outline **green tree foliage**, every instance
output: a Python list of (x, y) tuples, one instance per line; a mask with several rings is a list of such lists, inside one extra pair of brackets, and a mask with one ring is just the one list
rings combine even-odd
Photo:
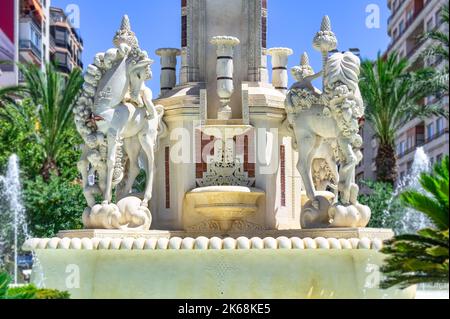
[(43, 177), (39, 177), (34, 180), (29, 180), (25, 181), (24, 194), (24, 199), (30, 230), (34, 236), (45, 238), (50, 238), (55, 236), (58, 231), (66, 229), (82, 229), (82, 214), (86, 206), (82, 188), (78, 183), (71, 181), (67, 181), (57, 176), (52, 176), (49, 181), (44, 181)]
[(32, 285), (28, 285), (20, 287), (16, 287), (12, 288), (9, 287), (12, 281), (11, 278), (7, 272), (0, 272), (0, 300), (3, 299), (70, 299), (70, 294), (67, 292), (60, 291), (52, 289), (39, 289)]
[[(46, 74), (32, 66), (21, 66), (21, 69), (28, 68), (25, 72), (27, 79), (26, 90), (14, 95), (22, 95), (22, 99), (14, 99), (14, 103), (8, 102), (4, 107), (0, 108), (0, 174), (4, 174), (9, 157), (13, 154), (17, 154), (19, 158), (24, 196), (28, 224), (32, 236), (54, 236), (60, 229), (76, 229), (81, 227), (81, 215), (86, 205), (81, 189), (76, 164), (80, 157), (79, 145), (83, 144), (82, 140), (76, 131), (72, 115), (73, 100), (80, 88), (82, 79), (79, 70), (74, 70), (72, 74), (68, 76), (57, 74), (52, 66), (48, 66)], [(49, 158), (55, 159), (55, 169), (43, 170)], [(1, 225), (1, 230), (7, 231), (6, 222)], [(0, 210), (4, 202), (0, 198)], [(37, 92), (32, 91), (35, 86)]]
[[(72, 111), (77, 98), (80, 92), (83, 81), (81, 70), (75, 69), (67, 76), (57, 71), (53, 65), (48, 64), (44, 73), (38, 66), (32, 65), (19, 65), (19, 68), (25, 80), (25, 85), (17, 88), (18, 95), (24, 98), (29, 98), (30, 103), (34, 106), (33, 123), (35, 127), (35, 137), (41, 148), (43, 153), (43, 160), (40, 172), (44, 179), (48, 180), (52, 174), (60, 174), (59, 162), (63, 156), (64, 152), (67, 148), (67, 135), (74, 127)], [(21, 103), (11, 103), (8, 105), (16, 110), (11, 111), (14, 116), (9, 118), (13, 122), (19, 118), (24, 121), (30, 121), (28, 115), (21, 110), (22, 106)]]
[(386, 264), (380, 270), (386, 275), (386, 279), (381, 283), (381, 288), (389, 288), (397, 285), (405, 287), (420, 283), (448, 283), (449, 279), (449, 158), (447, 157), (440, 163), (436, 164), (432, 173), (421, 173), (420, 182), (423, 188), (428, 192), (428, 196), (413, 190), (408, 191), (401, 194), (401, 199), (405, 206), (412, 208), (428, 216), (435, 225), (434, 229), (424, 229), (415, 234), (410, 234), (398, 236), (387, 242), (382, 252), (387, 254)]
[(398, 198), (393, 196), (394, 190), (391, 184), (387, 183), (368, 181), (363, 182), (369, 191), (365, 194), (361, 194), (359, 198), (359, 202), (364, 205), (371, 207), (372, 215), (368, 227), (375, 228), (388, 228), (396, 230), (400, 227), (400, 222), (403, 214), (403, 210)]
[(429, 78), (431, 70), (420, 70), (416, 72), (410, 72), (408, 60), (399, 58), (395, 52), (385, 58), (380, 56), (375, 62), (369, 61), (363, 62), (360, 86), (362, 95), (366, 105), (366, 118), (374, 131), (379, 143), (378, 151), (376, 156), (377, 176), (377, 181), (394, 184), (397, 179), (397, 163), (395, 141), (398, 130), (407, 122), (415, 118), (422, 118), (437, 115), (448, 116), (447, 112), (439, 106), (433, 105), (422, 105), (423, 98), (436, 93), (424, 79)]

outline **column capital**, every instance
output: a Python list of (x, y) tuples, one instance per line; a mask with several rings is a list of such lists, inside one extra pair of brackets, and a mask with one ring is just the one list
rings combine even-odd
[(293, 55), (294, 51), (292, 49), (284, 47), (275, 47), (267, 50), (267, 54), (273, 56), (283, 56), (281, 55), (288, 56)]
[(181, 50), (176, 48), (160, 48), (155, 51), (155, 54), (161, 57), (164, 56), (180, 56), (181, 54)]
[(233, 47), (238, 45), (240, 44), (240, 40), (238, 38), (230, 36), (214, 36), (216, 37), (212, 37), (210, 43), (217, 46), (221, 45)]

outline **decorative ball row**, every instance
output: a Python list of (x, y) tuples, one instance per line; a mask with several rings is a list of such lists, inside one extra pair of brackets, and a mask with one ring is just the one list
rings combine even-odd
[(336, 250), (347, 249), (365, 249), (380, 250), (384, 244), (380, 239), (358, 238), (347, 239), (325, 238), (319, 237), (314, 239), (310, 238), (301, 239), (297, 237), (289, 238), (285, 237), (273, 238), (269, 237), (264, 239), (256, 237), (250, 239), (245, 237), (221, 239), (217, 237), (209, 238), (204, 237), (192, 238), (184, 238), (175, 237), (171, 238), (91, 238), (69, 238), (31, 239), (25, 242), (23, 249), (29, 251), (44, 249), (83, 250), (235, 250), (264, 249), (332, 249)]

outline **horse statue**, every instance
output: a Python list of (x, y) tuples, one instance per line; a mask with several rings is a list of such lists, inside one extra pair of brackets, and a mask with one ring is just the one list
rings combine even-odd
[[(360, 128), (359, 123), (364, 114), (364, 103), (359, 89), (360, 59), (351, 52), (342, 53), (338, 52), (324, 59), (324, 70), (315, 74), (310, 65), (306, 53), (302, 56), (301, 66), (293, 68), (292, 72), (297, 81), (288, 92), (285, 104), (287, 115), (287, 125), (293, 139), (293, 146), (299, 151), (299, 160), (297, 164), (309, 202), (303, 207), (301, 222), (303, 228), (350, 227), (367, 227), (371, 214), (369, 208), (358, 203), (359, 188), (355, 181), (355, 171), (356, 167), (362, 159), (362, 139), (359, 133)], [(321, 175), (329, 180), (329, 188), (335, 189), (335, 198), (333, 203), (321, 196), (317, 196), (317, 187), (326, 188), (325, 184), (315, 181), (313, 170), (323, 171)], [(322, 92), (313, 86), (312, 81), (322, 75), (324, 87)], [(333, 35), (330, 30), (323, 30), (327, 36)]]
[[(153, 62), (144, 51), (140, 49), (136, 36), (131, 30), (129, 19), (125, 15), (120, 29), (114, 38), (114, 48), (96, 55), (94, 63), (88, 66), (83, 89), (74, 109), (76, 126), (85, 143), (78, 167), (82, 177), (85, 196), (89, 206), (82, 217), (86, 228), (133, 229), (149, 230), (151, 221), (151, 214), (148, 208), (148, 204), (152, 197), (154, 157), (159, 138), (164, 135), (166, 127), (163, 121), (164, 110), (163, 106), (155, 106), (152, 102), (152, 92), (144, 83), (152, 77), (150, 66)], [(130, 195), (135, 181), (141, 170), (139, 164), (140, 158), (146, 174), (145, 189), (142, 200)], [(112, 202), (113, 188), (116, 188), (117, 205)], [(102, 199), (101, 205), (96, 203), (95, 195), (100, 195)]]

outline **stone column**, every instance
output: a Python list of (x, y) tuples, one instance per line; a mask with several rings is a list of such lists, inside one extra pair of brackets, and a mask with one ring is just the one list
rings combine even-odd
[(288, 68), (287, 70), (288, 62), (288, 57), (293, 54), (293, 50), (288, 48), (272, 48), (268, 50), (268, 54), (272, 56), (272, 83), (275, 88), (284, 94), (286, 94), (288, 89)]
[(184, 84), (188, 82), (188, 75), (189, 65), (187, 59), (187, 49), (186, 47), (181, 49), (181, 58), (180, 77), (180, 83), (183, 84)]
[(260, 81), (264, 83), (269, 83), (269, 78), (267, 66), (267, 49), (262, 49), (261, 63), (260, 72)]
[(156, 54), (161, 57), (161, 75), (160, 79), (161, 95), (171, 90), (176, 86), (177, 80), (176, 72), (177, 60), (177, 56), (181, 55), (181, 50), (173, 48), (161, 48), (156, 51)]
[(233, 63), (234, 49), (240, 42), (238, 38), (227, 36), (216, 36), (211, 39), (211, 44), (215, 45), (217, 49), (217, 92), (220, 98), (221, 106), (218, 112), (218, 120), (229, 120), (232, 116), (232, 111), (230, 106), (228, 105), (234, 90), (233, 77), (234, 65)]

